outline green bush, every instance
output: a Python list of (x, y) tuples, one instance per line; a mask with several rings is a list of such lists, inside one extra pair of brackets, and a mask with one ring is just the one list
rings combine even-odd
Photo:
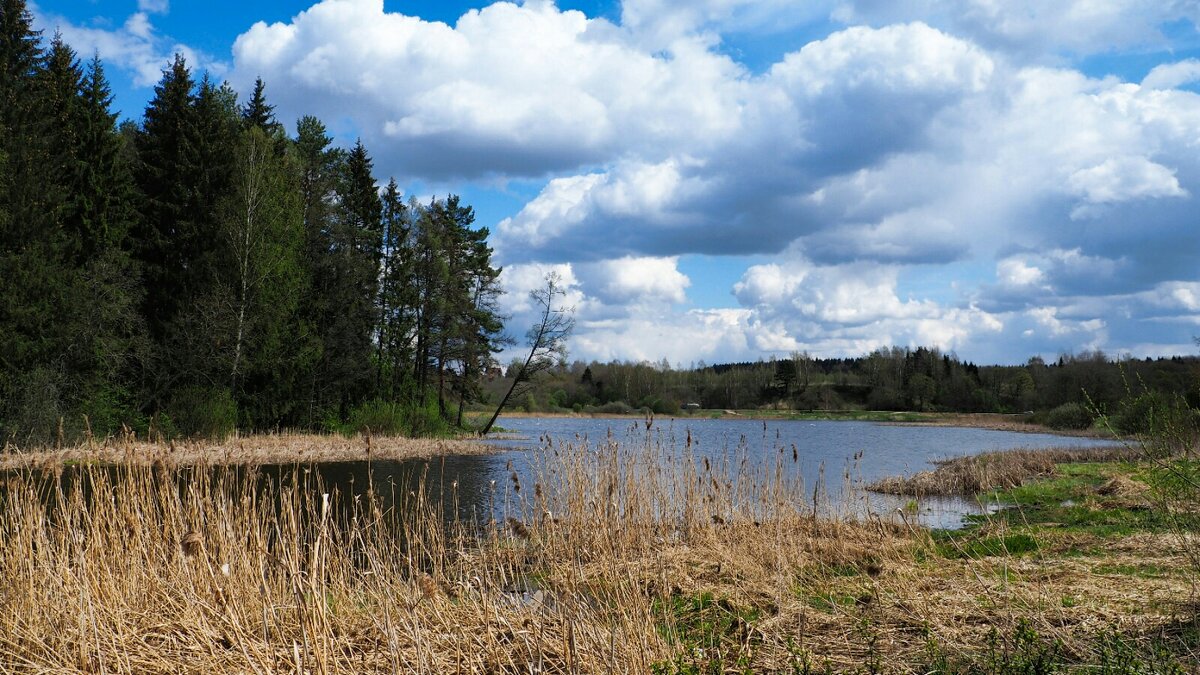
[(1079, 403), (1065, 403), (1046, 412), (1043, 418), (1043, 423), (1052, 429), (1077, 430), (1090, 428), (1094, 421), (1092, 412), (1085, 406)]
[(1136, 435), (1157, 434), (1171, 431), (1176, 432), (1196, 426), (1196, 411), (1191, 409), (1183, 397), (1175, 396), (1159, 391), (1147, 391), (1138, 395), (1129, 397), (1122, 401), (1117, 412), (1112, 418), (1113, 424), (1117, 431), (1126, 435)]
[(531, 392), (525, 395), (522, 401), (521, 406), (524, 412), (529, 413), (537, 411), (538, 405), (534, 394)]
[(652, 409), (655, 414), (668, 415), (678, 415), (680, 412), (680, 405), (678, 401), (667, 399), (658, 399)]
[(376, 399), (366, 402), (352, 409), (344, 426), (343, 431), (350, 433), (363, 433), (368, 432), (380, 435), (402, 435), (408, 431), (408, 422), (406, 412), (402, 406), (395, 402)]
[(438, 436), (437, 437), (450, 435), (451, 431), (450, 425), (442, 416), (436, 400), (430, 399), (419, 404), (373, 399), (352, 409), (345, 424), (341, 426), (341, 431), (348, 434), (369, 432), (378, 435)]
[(590, 412), (606, 414), (631, 414), (636, 411), (623, 401), (613, 401), (590, 409)]
[(224, 387), (210, 387), (195, 386), (182, 388), (173, 396), (167, 412), (179, 433), (185, 436), (223, 440), (235, 432), (237, 424), (237, 406), (229, 390)]

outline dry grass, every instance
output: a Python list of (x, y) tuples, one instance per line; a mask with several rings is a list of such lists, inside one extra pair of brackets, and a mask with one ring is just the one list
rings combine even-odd
[(1053, 475), (1057, 463), (1131, 461), (1141, 457), (1140, 449), (1123, 446), (1095, 448), (1073, 448), (1069, 447), (1032, 450), (1010, 450), (985, 453), (940, 461), (934, 470), (920, 472), (909, 476), (887, 477), (866, 486), (869, 491), (889, 494), (921, 496), (955, 495), (970, 496), (997, 489), (1009, 489), (1035, 478)]
[[(24, 469), (8, 474), (0, 501), (0, 672), (643, 673), (668, 663), (718, 663), (757, 672), (788, 672), (808, 657), (833, 669), (858, 668), (876, 658), (886, 671), (907, 672), (921, 663), (930, 637), (960, 653), (981, 648), (993, 626), (1003, 631), (1028, 617), (1037, 631), (1083, 653), (1093, 633), (1109, 625), (1135, 636), (1168, 622), (1189, 587), (1182, 575), (1124, 579), (1117, 585), (1082, 561), (1043, 557), (963, 560), (933, 559), (929, 536), (900, 522), (836, 522), (811, 517), (809, 494), (783, 454), (773, 465), (754, 467), (735, 455), (717, 464), (648, 440), (644, 443), (552, 444), (535, 453), (535, 484), (522, 486), (520, 503), (506, 517), (484, 523), (441, 521), (442, 505), (415, 488), (403, 509), (386, 513), (370, 495), (349, 501), (299, 477), (263, 489), (253, 471), (195, 471), (141, 461), (114, 470), (90, 466), (71, 471)], [(1182, 565), (1168, 538), (1129, 541), (1109, 554), (1117, 562), (1154, 556), (1166, 570)], [(1083, 599), (1067, 608), (1066, 595)]]
[(149, 466), (156, 463), (177, 466), (218, 465), (256, 465), (381, 460), (407, 460), (452, 455), (474, 455), (495, 452), (494, 448), (474, 440), (326, 435), (285, 433), (231, 438), (223, 442), (185, 440), (155, 443), (139, 440), (131, 436), (54, 450), (23, 451), (8, 445), (0, 456), (0, 470), (29, 469), (48, 469), (69, 464), (108, 464), (128, 466)]

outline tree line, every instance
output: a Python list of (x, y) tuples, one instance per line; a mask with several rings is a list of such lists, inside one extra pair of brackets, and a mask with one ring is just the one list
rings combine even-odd
[[(625, 413), (641, 410), (676, 415), (692, 404), (704, 409), (775, 409), (815, 411), (854, 410), (1031, 413), (1035, 420), (1061, 427), (1085, 427), (1099, 414), (1127, 413), (1135, 422), (1137, 406), (1146, 403), (1146, 397), (1178, 397), (1192, 408), (1200, 408), (1200, 357), (1179, 357), (1152, 359), (1111, 358), (1099, 351), (1063, 355), (1051, 363), (1035, 356), (1022, 365), (977, 365), (935, 348), (892, 347), (854, 358), (818, 358), (802, 352), (787, 357), (754, 362), (672, 368), (669, 362), (562, 363), (517, 404), (531, 410)], [(490, 385), (495, 391), (505, 388), (503, 378)]]
[(361, 142), (339, 149), (319, 118), (304, 116), (291, 133), (275, 116), (261, 78), (245, 103), (228, 85), (194, 73), (180, 55), (166, 68), (140, 121), (119, 122), (100, 57), (83, 62), (58, 34), (44, 42), (22, 0), (0, 0), (0, 413), (0, 442), (34, 443), (128, 429), (169, 434), (210, 434), (279, 428), (326, 429), (372, 424), (410, 433), (431, 433), (462, 422), (462, 409), (479, 395), (479, 379), (502, 344), (503, 323), (496, 304), (500, 291), (485, 228), (474, 226), (474, 210), (454, 195), (424, 203), (404, 199), (395, 179), (379, 190), (370, 154)]

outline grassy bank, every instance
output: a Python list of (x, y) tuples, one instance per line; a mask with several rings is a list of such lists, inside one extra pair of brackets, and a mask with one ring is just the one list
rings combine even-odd
[(935, 469), (905, 476), (886, 477), (867, 486), (868, 490), (881, 493), (920, 497), (929, 496), (963, 496), (972, 497), (985, 493), (1018, 487), (1035, 479), (1056, 475), (1059, 465), (1064, 463), (1133, 461), (1141, 456), (1141, 451), (1134, 446), (1122, 446), (1087, 448), (1069, 447), (1028, 450), (1010, 450), (990, 452), (938, 461)]
[[(936, 536), (897, 521), (834, 522), (810, 516), (811, 495), (783, 455), (772, 465), (733, 471), (742, 458), (717, 466), (678, 448), (646, 443), (561, 444), (535, 452), (535, 483), (522, 485), (515, 477), (491, 488), (514, 507), (497, 520), (443, 523), (439, 501), (457, 499), (455, 484), (441, 494), (416, 489), (404, 510), (385, 512), (369, 494), (350, 500), (319, 485), (290, 482), (252, 491), (245, 473), (186, 472), (169, 462), (130, 465), (119, 472), (83, 468), (91, 491), (72, 490), (60, 472), (26, 469), (6, 475), (0, 512), (0, 669), (9, 672), (467, 672), (558, 673), (1059, 672), (1087, 667), (1098, 672), (1167, 672), (1194, 664), (1196, 637), (1185, 541), (1144, 522), (1119, 531), (1087, 533), (1098, 545), (1078, 547), (997, 518), (964, 535)], [(1002, 546), (974, 545), (968, 537), (995, 538)]]

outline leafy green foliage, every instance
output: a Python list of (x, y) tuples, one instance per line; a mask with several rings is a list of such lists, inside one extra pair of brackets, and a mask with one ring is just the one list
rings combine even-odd
[(231, 435), (237, 429), (237, 407), (232, 395), (227, 388), (194, 386), (180, 389), (173, 395), (169, 410), (170, 416), (179, 432), (184, 436), (223, 439)]
[(1088, 407), (1080, 403), (1065, 403), (1046, 412), (1041, 418), (1042, 423), (1053, 429), (1080, 430), (1090, 428), (1094, 421), (1093, 416)]

